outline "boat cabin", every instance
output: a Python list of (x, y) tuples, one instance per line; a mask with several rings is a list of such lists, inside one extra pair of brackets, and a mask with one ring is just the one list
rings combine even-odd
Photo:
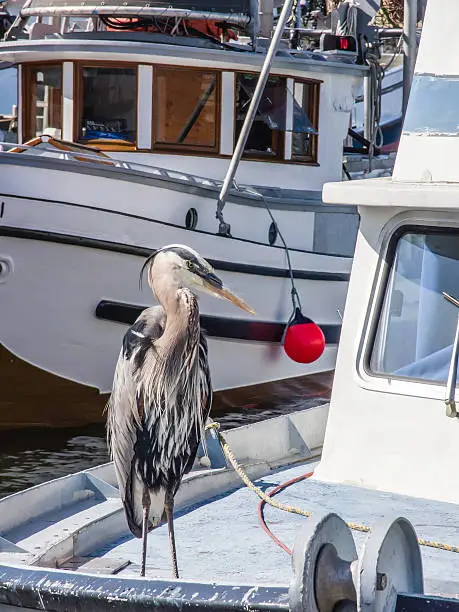
[[(0, 60), (9, 71), (17, 71), (18, 109), (17, 136), (4, 132), (3, 140), (25, 143), (44, 135), (108, 151), (114, 157), (202, 175), (203, 161), (206, 167), (204, 174), (212, 178), (223, 178), (249, 106), (269, 41), (252, 36), (256, 11), (247, 1), (220, 3), (219, 12), (182, 10), (139, 1), (127, 4), (115, 0), (93, 6), (50, 0), (35, 0), (23, 7), (19, 17), (0, 45)], [(325, 180), (340, 179), (342, 172), (342, 145), (347, 132), (354, 91), (367, 68), (355, 64), (356, 54), (350, 51), (333, 52), (290, 50), (286, 39), (276, 58), (247, 142), (238, 179), (249, 184), (319, 189)]]
[(456, 100), (459, 70), (459, 53), (452, 42), (440, 49), (439, 40), (448, 41), (454, 30), (454, 18), (446, 28), (438, 28), (434, 14), (437, 10), (459, 11), (450, 2), (429, 3), (419, 51), (414, 78), (393, 177), (324, 185), (324, 202), (357, 205), (361, 220), (344, 318), (323, 458), (317, 473), (326, 480), (357, 483), (364, 486), (420, 497), (459, 503), (459, 492), (453, 476), (459, 427), (454, 397), (456, 387), (459, 309), (459, 227), (458, 114)]

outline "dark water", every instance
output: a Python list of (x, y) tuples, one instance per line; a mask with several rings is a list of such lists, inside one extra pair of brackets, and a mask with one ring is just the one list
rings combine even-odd
[[(0, 432), (0, 497), (49, 480), (95, 466), (108, 461), (104, 425), (96, 425), (77, 429), (41, 429)], [(298, 383), (279, 383), (276, 393), (270, 392), (269, 396), (259, 397), (256, 402), (241, 406), (231, 405), (219, 410), (218, 414), (210, 414), (213, 418), (221, 423), (222, 429), (226, 429), (324, 403), (329, 400), (329, 387), (315, 384), (309, 387)]]

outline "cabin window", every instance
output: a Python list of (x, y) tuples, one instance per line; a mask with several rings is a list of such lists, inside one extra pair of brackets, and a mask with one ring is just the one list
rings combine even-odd
[[(283, 159), (285, 140), (284, 135), (287, 130), (292, 131), (292, 160), (305, 162), (317, 161), (317, 143), (319, 82), (293, 80), (293, 92), (288, 89), (286, 77), (270, 76), (260, 102), (253, 126), (249, 134), (244, 153), (245, 157)], [(239, 135), (259, 77), (259, 74), (237, 74), (236, 81), (236, 129), (235, 138)], [(293, 108), (293, 117), (287, 117), (287, 108)]]
[(292, 133), (292, 159), (300, 161), (317, 161), (318, 130), (319, 102), (319, 92), (320, 86), (318, 82), (304, 81), (294, 81), (293, 90), (293, 110)]
[(170, 148), (215, 151), (218, 146), (218, 128), (217, 111), (219, 100), (219, 73), (206, 70), (182, 69), (174, 67), (158, 67), (155, 69), (153, 110), (154, 116), (153, 137), (155, 146)]
[(100, 145), (104, 148), (111, 147), (135, 146), (136, 140), (137, 102), (137, 70), (133, 67), (84, 66), (80, 68), (79, 74), (80, 102), (80, 115), (78, 119), (78, 133), (77, 140), (81, 142)]
[(424, 231), (406, 230), (397, 242), (370, 358), (370, 369), (377, 374), (436, 382), (446, 382), (449, 369), (459, 309), (444, 298), (442, 291), (459, 300), (459, 231), (435, 230)]
[[(286, 113), (285, 97), (286, 91), (286, 79), (282, 77), (270, 76), (268, 80), (260, 102), (256, 116), (248, 137), (243, 156), (250, 157), (270, 157), (276, 159), (283, 159), (283, 130), (285, 129)], [(236, 123), (235, 138), (238, 138), (258, 80), (258, 74), (244, 74), (238, 73), (236, 77), (236, 99), (235, 103)]]
[(28, 65), (23, 67), (23, 94), (25, 102), (25, 107), (23, 133), (23, 140), (26, 141), (44, 134), (57, 138), (61, 138), (62, 122), (62, 65), (47, 64), (45, 65)]

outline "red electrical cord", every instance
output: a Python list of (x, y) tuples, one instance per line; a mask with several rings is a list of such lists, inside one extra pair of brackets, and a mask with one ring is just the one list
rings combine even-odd
[[(266, 504), (265, 500), (261, 500), (258, 506), (258, 517), (261, 525), (264, 530), (275, 543), (279, 546), (287, 553), (291, 556), (292, 551), (272, 533), (266, 523), (264, 515), (264, 508)], [(274, 497), (275, 495), (291, 485), (306, 479), (312, 476), (314, 472), (310, 472), (297, 477), (290, 480), (277, 486), (267, 494), (269, 498), (270, 497)]]

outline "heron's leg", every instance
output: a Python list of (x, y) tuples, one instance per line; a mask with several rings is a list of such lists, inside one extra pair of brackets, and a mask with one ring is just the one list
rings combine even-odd
[(148, 525), (149, 513), (151, 501), (149, 491), (145, 485), (142, 500), (143, 511), (142, 534), (142, 551), (141, 564), (140, 575), (145, 577), (146, 559), (147, 547)]
[(174, 529), (173, 519), (174, 501), (174, 497), (172, 493), (168, 491), (165, 497), (165, 508), (168, 525), (170, 546), (172, 562), (173, 576), (178, 579), (179, 577), (177, 562)]

